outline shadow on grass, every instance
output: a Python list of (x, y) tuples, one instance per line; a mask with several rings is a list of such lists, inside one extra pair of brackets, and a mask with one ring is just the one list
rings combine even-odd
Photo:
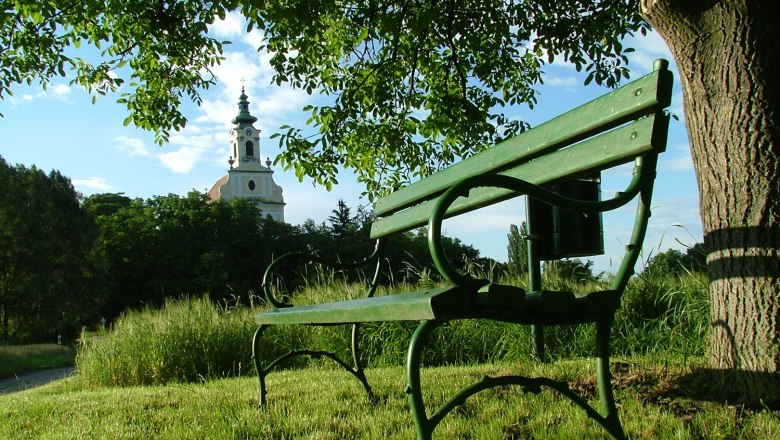
[[(734, 389), (735, 380), (761, 388), (761, 384), (771, 383), (780, 379), (777, 375), (744, 371), (726, 371), (700, 367), (691, 369), (685, 372), (639, 368), (631, 363), (618, 361), (612, 364), (613, 380), (616, 388), (626, 391), (645, 406), (655, 406), (674, 415), (684, 422), (690, 422), (697, 414), (711, 410), (713, 406), (730, 407), (738, 419), (762, 412), (770, 412), (780, 420), (780, 396), (767, 391), (751, 394), (749, 399), (740, 398), (736, 393), (729, 393), (725, 391)], [(587, 399), (597, 399), (597, 388), (594, 376), (585, 380), (571, 383), (573, 389)]]
[[(778, 374), (738, 370), (722, 370), (706, 368), (697, 368), (686, 374), (671, 377), (660, 386), (654, 394), (658, 398), (674, 399), (678, 397), (727, 405), (736, 405), (748, 410), (761, 410), (780, 411), (780, 396), (776, 392), (780, 378)], [(732, 390), (738, 389), (749, 390), (748, 399)]]

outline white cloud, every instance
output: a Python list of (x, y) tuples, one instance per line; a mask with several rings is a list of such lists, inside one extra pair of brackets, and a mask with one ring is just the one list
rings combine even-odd
[(194, 135), (201, 134), (204, 130), (199, 126), (195, 124), (188, 124), (177, 133), (181, 133), (183, 135)]
[(668, 55), (670, 52), (667, 44), (656, 31), (653, 30), (648, 32), (646, 36), (638, 35), (634, 35), (634, 42), (636, 50), (656, 55)]
[[(626, 46), (634, 48), (635, 52), (627, 54), (629, 61), (629, 66), (633, 73), (632, 78), (652, 71), (654, 59), (663, 58), (669, 60), (672, 65), (674, 61), (668, 47), (658, 33), (654, 31), (650, 31), (644, 36), (637, 34), (624, 40)], [(676, 69), (673, 65), (672, 69)]]
[(274, 86), (265, 90), (264, 96), (256, 101), (257, 102), (253, 107), (253, 112), (259, 117), (261, 124), (266, 125), (273, 124), (275, 129), (279, 124), (275, 122), (283, 121), (288, 118), (290, 113), (299, 112), (307, 102), (311, 102), (314, 99), (304, 91), (287, 87), (278, 87)]
[(82, 188), (87, 190), (81, 192), (104, 191), (111, 191), (115, 190), (115, 187), (107, 183), (105, 179), (101, 177), (90, 177), (83, 179), (73, 179), (72, 182), (74, 186), (81, 190)]
[(55, 100), (65, 102), (70, 102), (70, 96), (72, 91), (72, 87), (66, 84), (61, 83), (48, 85), (46, 89), (40, 89), (34, 93), (21, 93), (19, 98), (9, 96), (8, 100), (12, 108), (13, 107), (22, 103), (31, 103), (39, 99), (44, 99)]
[(242, 87), (245, 88), (248, 94), (254, 92), (256, 88), (266, 86), (270, 81), (271, 68), (270, 65), (263, 63), (263, 59), (259, 56), (248, 56), (254, 54), (248, 51), (244, 52), (236, 52), (233, 51), (225, 53), (225, 58), (220, 65), (213, 69), (220, 82), (224, 84), (225, 92), (235, 99), (239, 96)]
[[(251, 114), (257, 117), (258, 121), (254, 124), (265, 138), (276, 131), (279, 126), (286, 123), (296, 123), (303, 117), (296, 113), (313, 98), (303, 91), (286, 87), (280, 87), (271, 82), (272, 70), (269, 63), (270, 55), (264, 51), (258, 52), (226, 52), (224, 62), (213, 70), (219, 80), (219, 88), (205, 98), (200, 107), (201, 115), (191, 119), (210, 133), (211, 138), (194, 139), (186, 141), (179, 137), (171, 139), (171, 143), (203, 147), (201, 158), (222, 166), (229, 152), (229, 132), (233, 127), (231, 120), (238, 112), (238, 100), (243, 86), (248, 97)], [(211, 143), (206, 151), (206, 139)]]
[[(465, 214), (445, 220), (443, 224), (443, 229), (448, 236), (461, 237), (467, 242), (466, 237), (478, 233), (493, 231), (498, 231), (503, 234), (507, 233), (511, 224), (520, 224), (525, 218), (524, 210), (525, 202), (523, 198), (518, 197)], [(480, 225), (476, 229), (475, 225)]]
[(668, 171), (690, 171), (694, 169), (693, 163), (690, 154), (686, 154), (684, 155), (666, 156), (665, 159), (661, 163), (661, 169)]
[[(646, 35), (636, 34), (623, 40), (624, 46), (634, 48), (634, 52), (626, 54), (629, 59), (629, 67), (631, 70), (633, 78), (646, 74), (652, 70), (654, 60), (660, 58), (664, 58), (674, 64), (674, 61), (666, 43), (656, 31), (649, 31)], [(574, 64), (564, 60), (563, 55), (557, 55), (549, 65), (568, 69), (573, 71), (576, 70)], [(547, 55), (545, 52), (543, 57), (546, 62)], [(673, 65), (671, 69), (677, 69)]]
[(129, 157), (140, 156), (149, 156), (151, 153), (149, 149), (141, 139), (127, 136), (118, 136), (113, 139), (115, 143), (115, 149), (119, 152)]
[(308, 219), (312, 219), (317, 222), (325, 221), (336, 207), (339, 199), (344, 199), (354, 215), (357, 208), (358, 202), (357, 193), (351, 188), (339, 186), (329, 193), (323, 186), (313, 186), (305, 181), (301, 183), (297, 183), (293, 185), (285, 185), (277, 180), (278, 184), (283, 185), (284, 197), (286, 203), (285, 210), (285, 221), (292, 224), (301, 224)]
[(259, 48), (264, 42), (263, 33), (256, 28), (249, 32), (246, 31), (247, 26), (247, 22), (241, 14), (236, 12), (231, 12), (226, 15), (225, 20), (218, 20), (209, 26), (209, 33), (216, 38), (223, 38), (228, 39), (233, 43), (244, 43), (255, 49)]
[[(69, 102), (69, 97), (72, 90), (72, 87), (66, 84), (60, 83), (56, 84), (52, 84), (48, 85), (46, 89), (42, 90), (35, 94), (35, 98), (53, 99), (65, 102)], [(32, 100), (30, 99), (24, 98), (28, 101)]]
[[(231, 141), (229, 132), (223, 130), (212, 134), (212, 145), (204, 154), (204, 160), (210, 164), (218, 167), (222, 169), (227, 169), (228, 165), (228, 159), (231, 154)], [(261, 156), (264, 154), (261, 145)]]
[[(164, 166), (178, 173), (189, 173), (199, 161), (205, 161), (213, 165), (223, 167), (229, 154), (230, 142), (229, 132), (233, 127), (231, 121), (238, 113), (238, 101), (243, 87), (250, 103), (250, 112), (259, 119), (254, 126), (262, 131), (263, 135), (267, 136), (283, 123), (290, 122), (290, 112), (299, 111), (308, 97), (305, 92), (279, 87), (271, 83), (271, 71), (268, 52), (247, 51), (243, 52), (231, 51), (225, 54), (225, 59), (221, 65), (214, 68), (214, 72), (219, 81), (218, 87), (208, 93), (199, 107), (200, 114), (190, 120), (196, 124), (189, 125), (181, 132), (170, 137), (170, 145), (185, 147), (173, 152), (167, 152), (157, 157)], [(227, 33), (232, 32), (229, 27), (219, 32)]]
[(63, 98), (71, 93), (71, 87), (65, 84), (56, 84), (49, 88), (54, 96), (59, 98)]
[(226, 15), (224, 20), (216, 20), (213, 24), (209, 26), (209, 32), (214, 34), (215, 37), (220, 38), (230, 38), (239, 37), (245, 34), (245, 19), (238, 12), (228, 12)]
[(243, 52), (227, 52), (221, 65), (216, 66), (213, 70), (220, 83), (220, 91), (204, 99), (201, 105), (202, 114), (194, 120), (200, 123), (217, 124), (228, 129), (232, 127), (231, 120), (238, 112), (237, 103), (243, 86), (250, 101), (250, 110), (253, 114), (257, 114), (258, 105), (254, 101), (263, 95), (263, 90), (270, 89), (271, 67), (260, 57), (251, 57)]
[(215, 99), (204, 99), (200, 107), (202, 114), (194, 119), (195, 122), (202, 123), (218, 124), (227, 130), (232, 127), (231, 120), (238, 112), (237, 104), (238, 98), (237, 94), (233, 103), (221, 98)]
[(659, 169), (670, 171), (692, 171), (694, 168), (688, 144), (679, 144), (668, 149), (669, 151), (665, 154), (660, 156), (659, 165)]
[(230, 142), (229, 132), (221, 127), (203, 127), (190, 123), (185, 129), (170, 136), (166, 150), (178, 147), (176, 151), (168, 151), (155, 155), (162, 165), (176, 173), (190, 173), (197, 163), (204, 161), (222, 167), (227, 167), (226, 163)]
[(580, 87), (582, 85), (582, 81), (573, 76), (560, 77), (554, 76), (546, 77), (544, 79), (545, 84), (554, 87), (561, 87), (569, 89), (574, 88)]
[(195, 148), (188, 146), (183, 146), (177, 150), (158, 154), (157, 157), (161, 164), (175, 173), (182, 174), (186, 174), (190, 173), (200, 159), (203, 154), (203, 149), (199, 148)]
[(698, 196), (695, 194), (689, 196), (675, 197), (657, 197), (653, 204), (652, 211), (652, 220), (649, 224), (650, 228), (665, 230), (672, 227), (683, 227), (687, 228), (692, 227), (701, 228), (700, 224), (701, 220), (699, 206)]
[(188, 134), (181, 132), (178, 134), (174, 134), (169, 137), (169, 144), (174, 145), (179, 145), (188, 146), (200, 149), (208, 148), (213, 145), (213, 137), (209, 134)]
[(264, 45), (264, 40), (263, 36), (261, 32), (257, 30), (254, 30), (245, 34), (243, 37), (243, 41), (247, 44), (253, 48), (258, 49), (263, 43)]

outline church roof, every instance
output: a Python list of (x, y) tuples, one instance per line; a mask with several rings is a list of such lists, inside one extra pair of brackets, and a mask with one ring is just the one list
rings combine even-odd
[(211, 202), (215, 202), (220, 200), (220, 187), (225, 184), (228, 180), (228, 175), (225, 175), (216, 182), (208, 192), (208, 200)]
[(250, 125), (257, 121), (256, 117), (251, 115), (249, 111), (249, 105), (248, 98), (243, 87), (242, 89), (238, 105), (239, 109), (239, 114), (233, 118), (231, 122), (239, 125), (239, 127), (246, 125)]

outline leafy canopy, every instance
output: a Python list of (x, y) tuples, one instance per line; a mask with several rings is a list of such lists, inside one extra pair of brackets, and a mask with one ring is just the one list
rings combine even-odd
[[(247, 18), (248, 29), (260, 29), (265, 35), (265, 49), (273, 53), (274, 82), (328, 96), (328, 105), (307, 106), (309, 128), (284, 126), (276, 135), (284, 152), (276, 160), (303, 180), (306, 175), (329, 188), (335, 183), (338, 167), (353, 168), (371, 198), (524, 130), (526, 125), (503, 114), (504, 107), (523, 102), (533, 107), (544, 64), (559, 56), (588, 73), (586, 81), (612, 86), (628, 75), (622, 37), (647, 28), (635, 0), (456, 0), (440, 1), (321, 0), (217, 1), (73, 0), (65, 7), (53, 2), (16, 2), (1, 14), (0, 99), (14, 83), (39, 81), (44, 87), (52, 77), (73, 74), (72, 81), (100, 95), (127, 84), (121, 74), (128, 72), (129, 86), (119, 99), (130, 110), (127, 122), (157, 132), (158, 143), (166, 140), (171, 129), (180, 130), (187, 121), (178, 109), (184, 95), (200, 103), (200, 91), (216, 83), (210, 68), (220, 62), (224, 43), (208, 36), (208, 25), (229, 11), (237, 11)], [(102, 49), (99, 64), (69, 55), (69, 48), (86, 43)]]
[[(177, 1), (115, 0), (19, 0), (4, 3), (0, 13), (0, 99), (12, 94), (12, 85), (20, 83), (37, 83), (45, 89), (53, 77), (67, 77), (93, 94), (93, 103), (97, 96), (117, 91), (120, 86), (127, 86), (118, 101), (127, 107), (129, 115), (125, 122), (156, 132), (157, 143), (166, 143), (170, 129), (178, 130), (184, 127), (186, 119), (179, 110), (184, 96), (199, 104), (201, 100), (200, 91), (207, 89), (217, 81), (210, 69), (221, 61), (223, 43), (207, 36), (208, 25), (220, 17), (224, 18), (231, 2), (214, 2), (198, 0)], [(98, 51), (98, 57), (88, 50), (86, 57), (78, 56), (85, 45)]]

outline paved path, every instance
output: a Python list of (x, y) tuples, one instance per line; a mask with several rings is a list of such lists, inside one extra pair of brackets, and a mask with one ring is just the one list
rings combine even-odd
[(8, 394), (17, 392), (36, 387), (68, 376), (74, 373), (75, 367), (62, 368), (45, 370), (26, 374), (10, 378), (0, 379), (0, 395)]

